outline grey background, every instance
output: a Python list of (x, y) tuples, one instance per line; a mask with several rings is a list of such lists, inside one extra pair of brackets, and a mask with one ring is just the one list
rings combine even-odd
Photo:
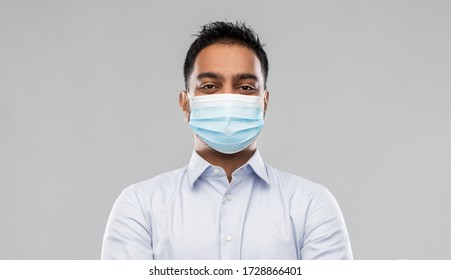
[(185, 165), (192, 151), (192, 134), (178, 106), (178, 92), (183, 89), (182, 65), (185, 54), (199, 26), (211, 20), (242, 20), (252, 26), (266, 44), (270, 61), (269, 88), (271, 95), (266, 126), (259, 140), (261, 154), (269, 164), (325, 185), (336, 197), (344, 214), (356, 259), (451, 259), (451, 253), (451, 126), (451, 2), (446, 1), (45, 1), (14, 1), (0, 0), (0, 259), (99, 259), (104, 228), (111, 206), (121, 190), (130, 184)]

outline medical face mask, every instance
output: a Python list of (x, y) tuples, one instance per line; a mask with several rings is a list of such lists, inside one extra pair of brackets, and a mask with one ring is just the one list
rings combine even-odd
[(262, 106), (262, 96), (249, 96), (238, 94), (212, 94), (200, 96), (190, 96), (190, 108), (191, 108), (189, 125), (192, 129), (208, 146), (222, 153), (229, 154), (236, 153), (243, 150), (255, 141), (264, 124), (264, 114)]

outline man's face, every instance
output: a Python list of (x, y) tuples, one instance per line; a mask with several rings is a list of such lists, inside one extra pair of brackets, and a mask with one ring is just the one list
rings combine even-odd
[(194, 95), (200, 95), (220, 93), (234, 93), (250, 95), (261, 95), (264, 91), (264, 81), (260, 62), (252, 50), (246, 47), (240, 45), (218, 44), (214, 44), (203, 49), (196, 58), (191, 76), (189, 82), (190, 87), (189, 92)]
[[(264, 109), (266, 110), (268, 95), (264, 88), (264, 80), (260, 61), (252, 50), (246, 47), (235, 44), (213, 44), (203, 49), (197, 56), (195, 60), (193, 70), (189, 79), (189, 87), (188, 92), (182, 92), (182, 94), (188, 94), (195, 96), (212, 94), (231, 93), (257, 96), (264, 95)], [(185, 113), (185, 119), (189, 121), (189, 108), (185, 107), (187, 103), (187, 98), (185, 95), (183, 102), (185, 106), (180, 105)]]

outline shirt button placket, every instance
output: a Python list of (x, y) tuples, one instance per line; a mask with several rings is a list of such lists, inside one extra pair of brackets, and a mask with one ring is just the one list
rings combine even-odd
[(235, 236), (238, 234), (237, 229), (236, 220), (239, 215), (234, 208), (238, 205), (232, 201), (232, 195), (230, 194), (230, 190), (233, 189), (233, 185), (230, 185), (227, 192), (223, 195), (223, 201), (221, 207), (221, 216), (220, 220), (221, 234), (220, 232), (221, 259), (235, 259), (239, 258), (239, 236)]

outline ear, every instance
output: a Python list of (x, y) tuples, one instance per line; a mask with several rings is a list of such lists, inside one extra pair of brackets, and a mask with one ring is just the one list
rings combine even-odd
[(264, 116), (266, 115), (267, 107), (268, 109), (269, 95), (269, 91), (265, 90), (263, 98), (264, 106)]
[(189, 122), (190, 111), (189, 102), (188, 92), (185, 90), (184, 90), (180, 92), (179, 97), (179, 105), (181, 108), (184, 114), (184, 118), (186, 122)]

